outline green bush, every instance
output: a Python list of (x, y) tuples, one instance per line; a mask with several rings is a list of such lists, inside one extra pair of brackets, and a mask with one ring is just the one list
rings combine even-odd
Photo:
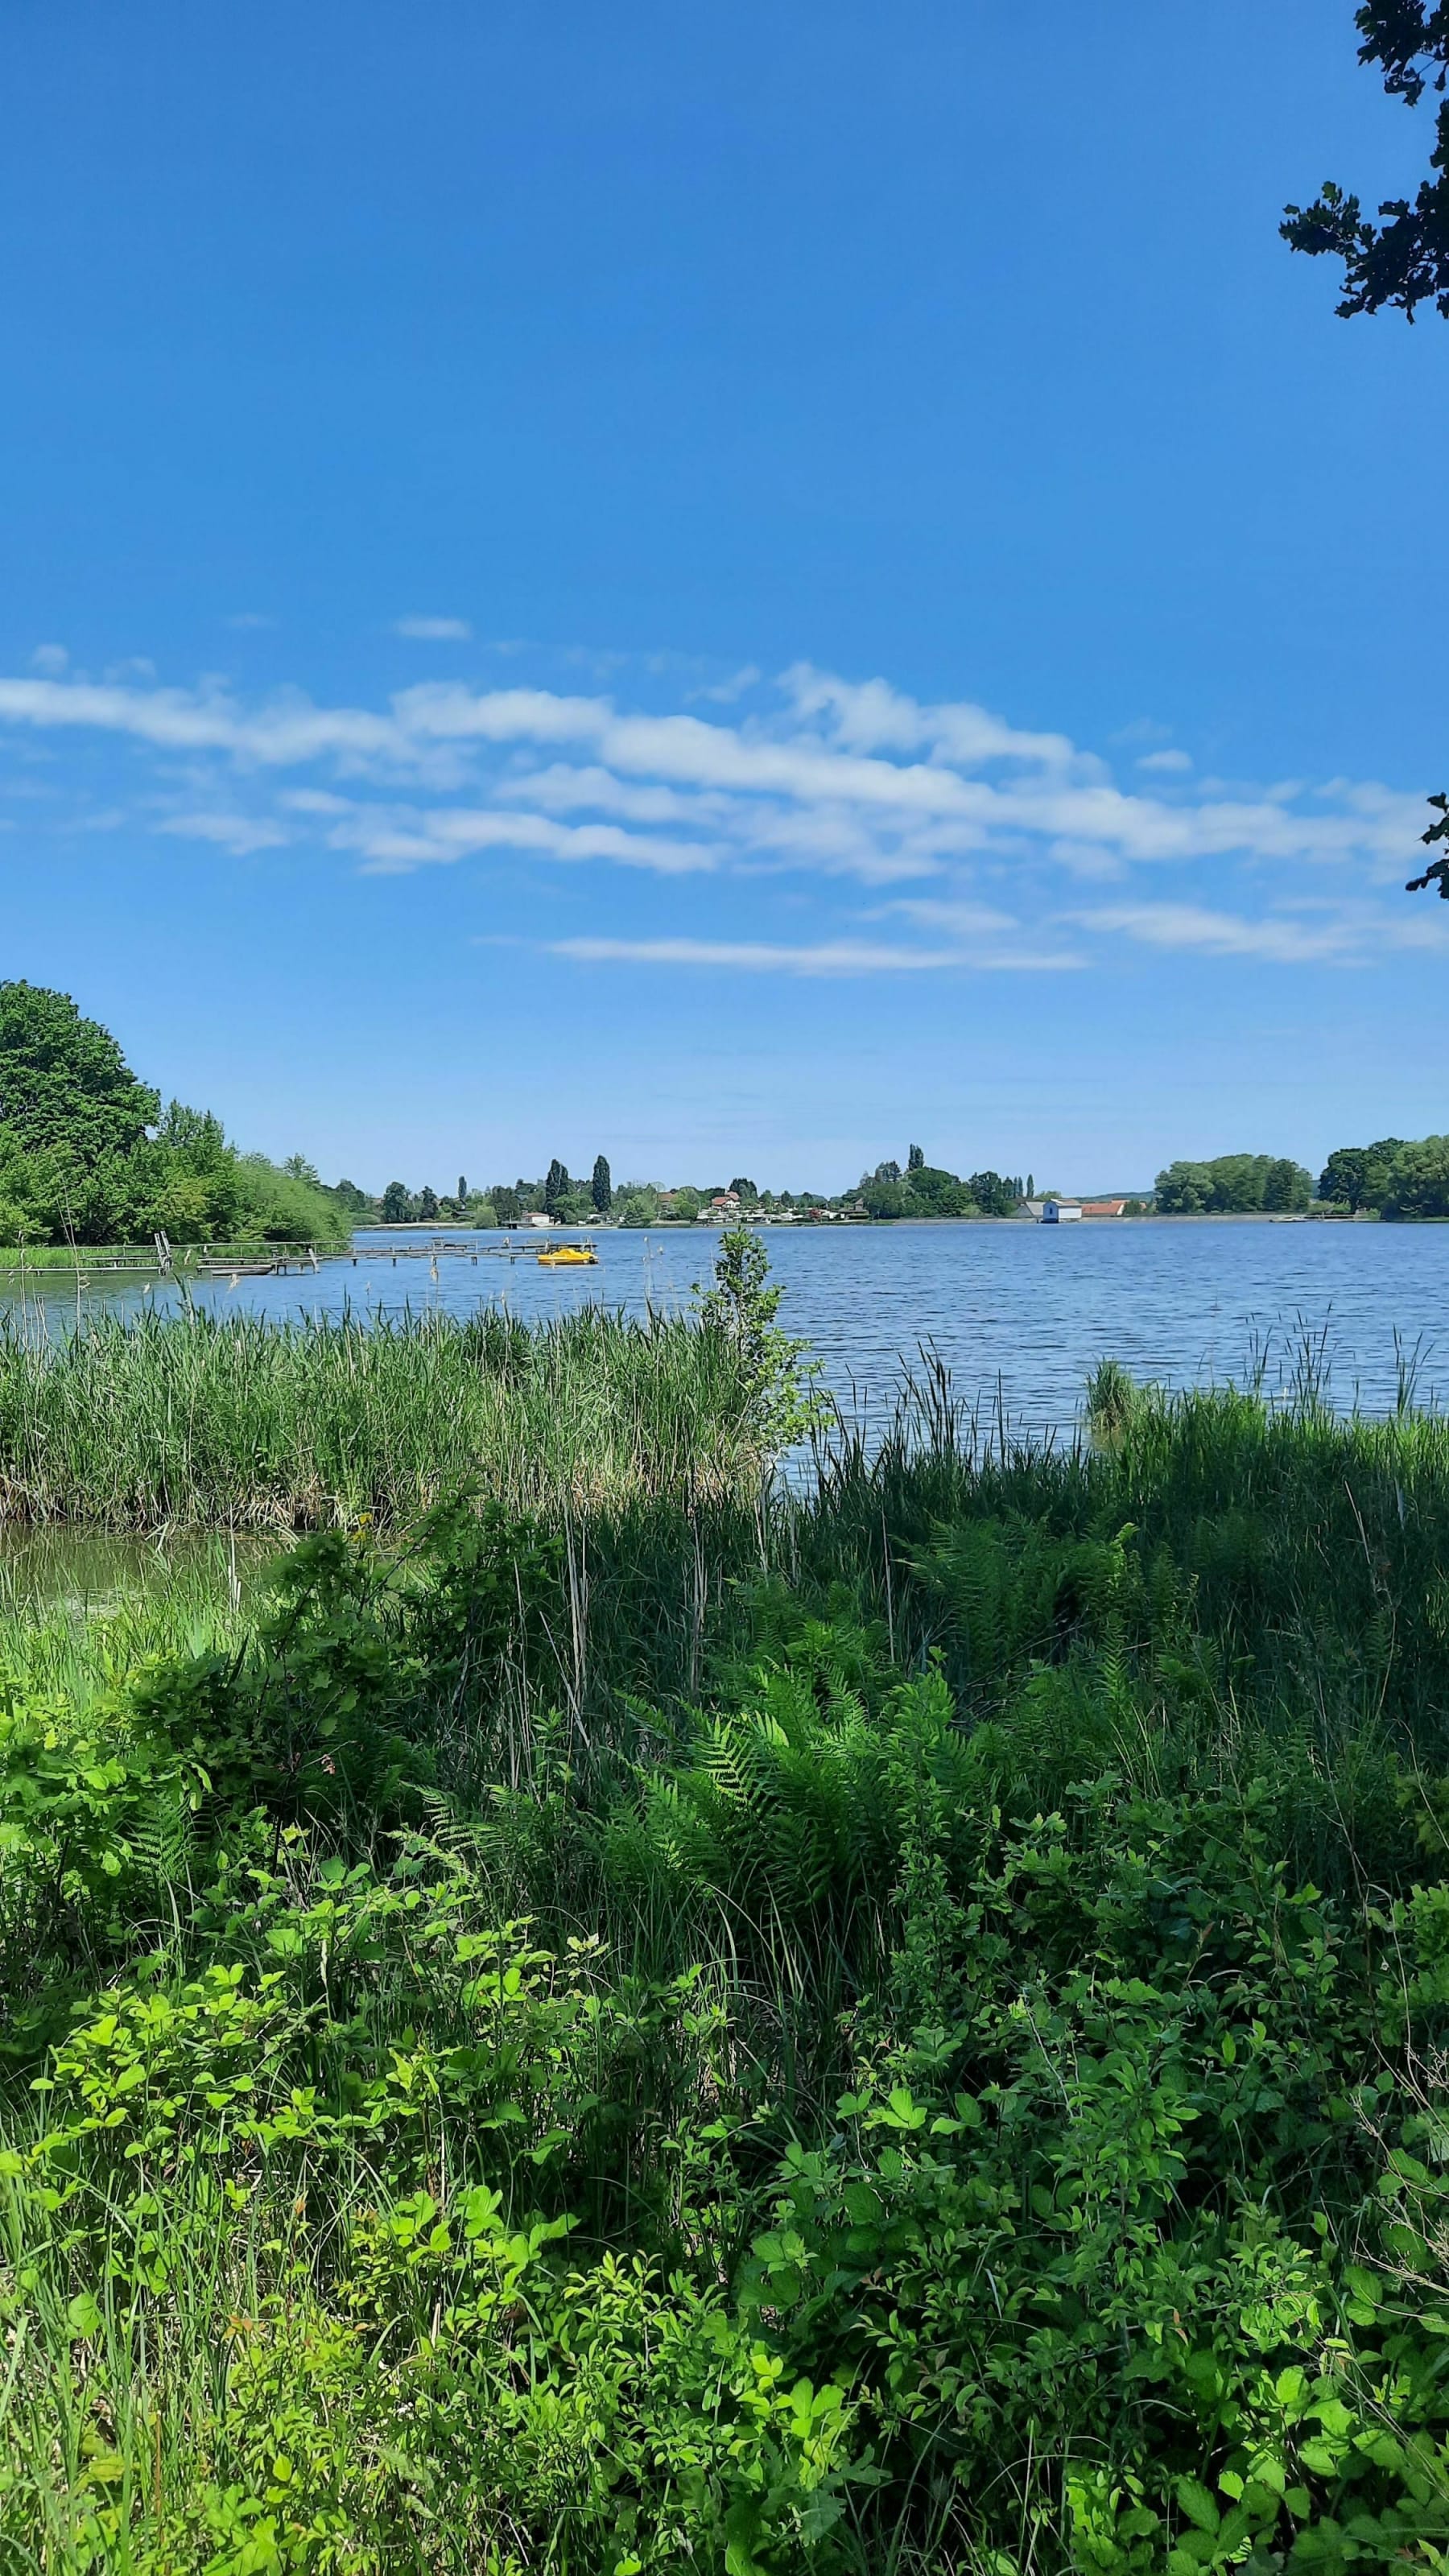
[(1055, 1458), (934, 1446), (838, 1452), (815, 1487), (773, 1501), (666, 1499), (592, 1516), (440, 1509), (398, 1541), (328, 1530), (294, 1550), (248, 1618), (67, 1691), (11, 1678), (0, 1706), (0, 2566), (161, 2576), (393, 2570), (646, 2576), (687, 2565), (729, 2576), (1191, 2576), (1191, 2571), (1434, 2568), (1449, 2556), (1449, 1770), (1444, 1739), (1449, 1439), (1434, 1422), (1370, 1426), (1225, 1395), (1165, 1400), (1110, 1379), (1110, 1438)]

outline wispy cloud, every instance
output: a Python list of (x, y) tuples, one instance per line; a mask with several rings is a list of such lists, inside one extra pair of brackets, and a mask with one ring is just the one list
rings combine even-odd
[(1324, 905), (1247, 917), (1187, 903), (1157, 902), (1103, 907), (1072, 916), (1082, 928), (1100, 933), (1116, 933), (1159, 950), (1188, 951), (1217, 957), (1252, 958), (1283, 964), (1364, 962), (1377, 950), (1449, 945), (1449, 925), (1442, 931), (1433, 916), (1425, 911), (1394, 917), (1359, 902), (1335, 909)]
[(427, 643), (464, 642), (472, 640), (473, 630), (470, 622), (456, 617), (412, 615), (398, 618), (393, 630), (400, 638)]
[(985, 966), (1022, 969), (1075, 967), (1081, 958), (1054, 954), (979, 957), (971, 953), (850, 940), (795, 945), (687, 938), (629, 939), (582, 937), (544, 943), (548, 953), (584, 962), (727, 969), (817, 977), (931, 971)]
[[(706, 691), (663, 658), (652, 707), (540, 684), (480, 688), (431, 675), (375, 705), (321, 704), (297, 688), (249, 699), (221, 679), (177, 689), (126, 665), (99, 679), (72, 670), (54, 647), (28, 673), (0, 678), (0, 788), (6, 738), (16, 773), (27, 748), (87, 741), (112, 751), (107, 800), (127, 804), (134, 825), (246, 853), (288, 844), (333, 850), (372, 874), (503, 860), (675, 879), (747, 881), (759, 938), (719, 940), (701, 914), (697, 939), (594, 945), (587, 954), (803, 973), (1059, 970), (1111, 949), (1126, 957), (1144, 949), (1300, 967), (1358, 962), (1436, 943), (1439, 933), (1374, 898), (1407, 875), (1423, 820), (1419, 794), (1364, 780), (1229, 782), (1201, 779), (1152, 724), (1127, 728), (1122, 772), (1059, 732), (1020, 728), (976, 703), (917, 701), (880, 678), (854, 682), (800, 663), (769, 685), (750, 667)], [(854, 889), (886, 894), (900, 944), (862, 936)], [(398, 628), (423, 643), (466, 639), (465, 620), (409, 617)], [(1112, 900), (1085, 906), (1090, 886), (1115, 887)], [(801, 901), (813, 905), (807, 937), (796, 935)]]
[(169, 836), (209, 843), (239, 856), (285, 845), (290, 836), (279, 823), (226, 812), (207, 813), (170, 814), (157, 827)]

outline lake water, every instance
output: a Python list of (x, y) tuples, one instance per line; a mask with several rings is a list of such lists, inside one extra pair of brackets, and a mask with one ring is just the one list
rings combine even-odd
[[(1173, 1385), (1248, 1377), (1266, 1358), (1268, 1385), (1287, 1386), (1306, 1345), (1321, 1353), (1334, 1402), (1383, 1413), (1398, 1399), (1400, 1359), (1413, 1357), (1416, 1401), (1449, 1405), (1449, 1331), (1440, 1332), (1449, 1286), (1449, 1228), (1258, 1221), (1144, 1222), (1117, 1220), (1050, 1228), (1021, 1222), (766, 1229), (771, 1270), (786, 1292), (780, 1321), (813, 1345), (833, 1391), (877, 1417), (924, 1346), (949, 1367), (957, 1395), (995, 1410), (999, 1396), (1013, 1425), (1036, 1434), (1069, 1431), (1078, 1420), (1084, 1382), (1098, 1360), (1111, 1354), (1136, 1375)], [(422, 1260), (330, 1261), (315, 1275), (203, 1284), (194, 1292), (198, 1307), (282, 1318), (433, 1311), (461, 1315), (493, 1302), (526, 1319), (561, 1314), (591, 1299), (636, 1312), (687, 1309), (694, 1283), (710, 1273), (717, 1238), (702, 1226), (690, 1231), (600, 1232), (598, 1267), (569, 1274), (489, 1257), (481, 1235), (479, 1255)], [(178, 1307), (179, 1291), (133, 1284), (85, 1297), (81, 1311)], [(75, 1283), (37, 1299), (32, 1281), (25, 1296), (29, 1315), (61, 1330), (77, 1316)], [(358, 1248), (390, 1238), (359, 1234)], [(18, 1301), (0, 1284), (0, 1308)]]

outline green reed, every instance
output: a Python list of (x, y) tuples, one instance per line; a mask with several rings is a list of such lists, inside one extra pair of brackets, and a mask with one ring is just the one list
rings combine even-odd
[(345, 1523), (364, 1513), (396, 1523), (466, 1486), (516, 1509), (595, 1508), (647, 1495), (719, 1495), (757, 1482), (763, 1458), (751, 1386), (727, 1338), (674, 1318), (639, 1321), (594, 1308), (533, 1328), (492, 1311), (464, 1322), (431, 1317), (276, 1324), (191, 1311), (178, 1318), (101, 1319), (55, 1335), (8, 1328), (0, 1336), (0, 1517), (19, 1521), (78, 1520), (118, 1530), (201, 1525), (283, 1530)]

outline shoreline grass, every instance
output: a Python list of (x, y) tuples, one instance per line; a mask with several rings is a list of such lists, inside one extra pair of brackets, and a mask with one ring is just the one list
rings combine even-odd
[(407, 1520), (465, 1486), (514, 1510), (615, 1507), (639, 1495), (701, 1496), (749, 1489), (768, 1462), (751, 1381), (726, 1337), (673, 1317), (636, 1320), (595, 1307), (530, 1328), (492, 1309), (470, 1319), (270, 1321), (192, 1311), (179, 1317), (102, 1318), (57, 1335), (0, 1328), (0, 1521), (77, 1520), (117, 1530), (200, 1525), (285, 1531), (346, 1524), (365, 1513), (389, 1524)]

